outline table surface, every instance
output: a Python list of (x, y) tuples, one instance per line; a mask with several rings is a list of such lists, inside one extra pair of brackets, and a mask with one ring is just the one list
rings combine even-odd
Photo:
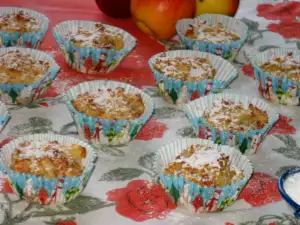
[[(153, 76), (146, 62), (151, 56), (168, 48), (177, 48), (176, 44), (163, 45), (139, 31), (131, 20), (118, 20), (107, 17), (100, 12), (93, 0), (50, 0), (46, 1), (34, 0), (1, 0), (0, 6), (16, 6), (34, 9), (48, 16), (52, 24), (40, 49), (53, 55), (62, 69), (58, 76), (44, 98), (33, 107), (17, 106), (10, 107), (12, 118), (0, 135), (1, 140), (7, 141), (12, 137), (32, 133), (44, 133), (48, 132), (73, 136), (77, 136), (75, 126), (65, 106), (60, 103), (58, 96), (72, 86), (85, 80), (106, 79), (127, 82), (141, 88), (153, 97), (157, 111), (132, 143), (124, 147), (102, 148), (96, 169), (87, 187), (81, 196), (66, 205), (59, 207), (46, 208), (30, 205), (23, 201), (19, 201), (11, 191), (4, 177), (0, 177), (0, 225), (9, 224), (35, 225), (48, 224), (64, 225), (131, 224), (163, 225), (167, 224), (182, 225), (212, 225), (226, 224), (254, 225), (297, 224), (296, 220), (277, 190), (277, 179), (284, 170), (293, 167), (300, 166), (300, 148), (297, 143), (300, 127), (299, 110), (295, 107), (276, 106), (281, 115), (280, 120), (271, 131), (256, 155), (250, 157), (255, 169), (255, 173), (237, 201), (223, 212), (209, 214), (198, 217), (170, 209), (152, 196), (138, 196), (138, 188), (146, 182), (155, 179), (153, 168), (153, 153), (161, 146), (177, 138), (192, 136), (192, 129), (183, 113), (166, 105), (156, 93)], [(51, 33), (52, 28), (59, 21), (77, 19), (98, 21), (123, 28), (137, 38), (138, 42), (137, 46), (116, 70), (106, 75), (91, 75), (79, 74), (67, 66), (59, 52)], [(249, 27), (249, 39), (239, 54), (234, 64), (238, 68), (239, 76), (225, 92), (241, 93), (259, 97), (252, 69), (248, 62), (251, 55), (269, 48), (280, 47), (300, 48), (300, 23), (296, 15), (300, 15), (300, 3), (275, 0), (243, 0), (236, 17), (242, 19)]]

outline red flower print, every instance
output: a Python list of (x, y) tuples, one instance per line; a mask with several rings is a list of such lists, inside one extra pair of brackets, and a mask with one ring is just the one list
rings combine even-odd
[(253, 207), (257, 207), (265, 205), (274, 202), (280, 201), (282, 198), (278, 190), (277, 185), (277, 179), (267, 174), (259, 172), (255, 172), (252, 177), (249, 181), (247, 185), (243, 190), (238, 199), (243, 199)]
[(293, 38), (300, 39), (300, 22), (287, 22), (283, 21), (278, 24), (270, 24), (267, 26), (268, 30), (279, 34), (283, 36), (285, 38), (289, 39)]
[(253, 78), (255, 80), (256, 78), (255, 77), (254, 70), (251, 64), (245, 64), (242, 68), (243, 73), (247, 76)]
[(296, 132), (296, 130), (294, 126), (290, 125), (290, 124), (292, 121), (293, 120), (289, 118), (280, 114), (278, 122), (272, 127), (268, 134), (268, 135), (273, 134), (295, 134)]
[(276, 223), (274, 222), (272, 222), (267, 225), (276, 225)]
[(295, 21), (296, 17), (300, 15), (300, 2), (282, 2), (274, 5), (270, 4), (261, 4), (257, 5), (257, 12), (258, 10), (257, 16), (262, 17), (269, 20), (273, 20), (290, 21)]
[(74, 221), (62, 221), (55, 224), (56, 225), (76, 225), (78, 224)]
[(118, 213), (123, 216), (131, 219), (135, 221), (140, 222), (155, 218), (158, 219), (162, 219), (172, 210), (176, 208), (176, 205), (173, 203), (165, 192), (163, 188), (156, 184), (152, 184), (145, 180), (135, 180), (128, 183), (127, 187), (113, 190), (106, 193), (107, 195), (107, 200), (115, 202), (117, 204), (115, 208)]
[(135, 139), (140, 140), (151, 140), (155, 138), (162, 138), (164, 134), (168, 129), (167, 125), (163, 123), (159, 122), (154, 118), (152, 117), (145, 125), (142, 129), (137, 135)]

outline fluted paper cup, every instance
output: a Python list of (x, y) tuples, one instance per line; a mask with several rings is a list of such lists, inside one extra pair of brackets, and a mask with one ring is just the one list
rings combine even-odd
[(41, 60), (49, 62), (50, 66), (44, 77), (40, 80), (34, 83), (28, 84), (14, 84), (0, 83), (0, 100), (7, 104), (29, 104), (36, 100), (39, 97), (43, 96), (44, 94), (51, 85), (57, 74), (60, 68), (53, 58), (48, 54), (44, 52), (38, 50), (26, 48), (11, 47), (7, 48), (0, 48), (0, 54), (7, 53), (11, 51), (18, 51), (22, 53), (29, 54), (36, 58), (37, 60)]
[(259, 91), (263, 97), (269, 101), (280, 104), (297, 106), (300, 104), (299, 100), (300, 96), (300, 82), (297, 82), (286, 77), (280, 77), (272, 76), (272, 74), (263, 71), (260, 67), (261, 64), (268, 62), (271, 58), (276, 57), (285, 57), (291, 51), (296, 60), (300, 61), (300, 52), (299, 50), (283, 48), (278, 48), (276, 49), (270, 49), (265, 51), (258, 54), (252, 58), (252, 66), (253, 66)]
[[(20, 199), (23, 199), (31, 203), (46, 205), (59, 204), (63, 204), (70, 201), (80, 195), (87, 184), (95, 166), (97, 155), (92, 147), (86, 143), (72, 137), (52, 134), (34, 134), (20, 137), (11, 141), (2, 147), (0, 154), (0, 169), (9, 177), (9, 182), (13, 189)], [(87, 149), (87, 155), (83, 163), (84, 167), (84, 170), (81, 176), (67, 177), (60, 177), (57, 179), (50, 179), (14, 171), (10, 169), (11, 157), (14, 152), (20, 143), (26, 141), (57, 141), (61, 144), (77, 144)]]
[(10, 118), (11, 117), (10, 114), (7, 109), (4, 103), (0, 101), (0, 132), (1, 132), (6, 124)]
[[(183, 208), (195, 214), (206, 212), (214, 212), (223, 210), (235, 201), (249, 180), (253, 172), (253, 168), (250, 161), (238, 151), (234, 148), (227, 146), (216, 145), (212, 141), (201, 139), (186, 138), (177, 140), (160, 148), (156, 155), (156, 169), (159, 175), (160, 183), (173, 199), (175, 203), (181, 208)], [(168, 164), (175, 161), (176, 156), (192, 145), (196, 145), (198, 144), (205, 146), (209, 146), (229, 156), (231, 165), (233, 165), (238, 169), (244, 172), (244, 178), (232, 184), (221, 187), (215, 186), (210, 187), (208, 186), (202, 186), (194, 182), (187, 180), (182, 176), (174, 175), (165, 175), (163, 172), (164, 168), (168, 167)]]
[[(189, 120), (192, 124), (194, 128), (195, 134), (198, 137), (211, 140), (218, 144), (227, 145), (238, 148), (241, 153), (249, 155), (257, 152), (259, 147), (263, 141), (266, 135), (272, 127), (278, 120), (279, 116), (278, 112), (265, 101), (257, 98), (242, 95), (227, 93), (222, 93), (218, 94), (214, 94), (206, 96), (200, 99), (195, 100), (184, 106), (184, 111)], [(242, 104), (245, 108), (246, 107), (251, 104), (261, 110), (266, 112), (268, 117), (268, 122), (263, 129), (259, 129), (249, 130), (241, 132), (235, 131), (231, 132), (223, 131), (219, 130), (214, 127), (210, 126), (207, 122), (203, 117), (204, 111), (213, 107), (215, 102), (221, 100), (231, 100), (238, 104)]]
[[(226, 16), (218, 14), (203, 14), (198, 17), (193, 19), (182, 19), (177, 22), (176, 27), (177, 32), (184, 46), (188, 49), (199, 50), (199, 51), (208, 52), (218, 55), (230, 61), (233, 61), (242, 45), (244, 44), (248, 34), (248, 28), (246, 24), (239, 20)], [(240, 36), (240, 40), (226, 44), (208, 43), (196, 40), (191, 39), (185, 36), (186, 31), (188, 30), (189, 26), (198, 22), (199, 21), (207, 21), (207, 24), (211, 25), (215, 25), (220, 22), (227, 31), (233, 32)]]
[[(75, 47), (70, 40), (65, 37), (71, 32), (76, 32), (80, 26), (92, 32), (95, 28), (95, 24), (99, 24), (99, 22), (88, 21), (78, 20), (70, 20), (68, 21), (64, 21), (56, 25), (53, 29), (52, 33), (63, 56), (68, 65), (79, 72), (84, 73), (91, 74), (104, 73), (108, 73), (115, 69), (136, 45), (136, 39), (132, 35), (125, 31), (119, 28), (103, 24), (104, 27), (110, 29), (110, 30), (119, 32), (123, 37), (124, 43), (124, 47), (120, 50), (106, 49), (102, 48), (80, 47)], [(101, 69), (98, 69), (98, 64), (101, 63)]]
[[(150, 58), (149, 65), (154, 75), (155, 80), (158, 87), (159, 92), (168, 103), (176, 105), (180, 108), (185, 104), (194, 99), (200, 97), (202, 97), (208, 94), (221, 92), (224, 89), (237, 77), (237, 70), (227, 61), (215, 55), (209, 53), (197, 51), (189, 50), (176, 50), (174, 51), (170, 51), (164, 52), (157, 54)], [(153, 65), (159, 57), (163, 57), (161, 56), (166, 56), (171, 58), (180, 57), (187, 57), (194, 56), (202, 58), (208, 58), (212, 65), (216, 70), (216, 75), (214, 79), (198, 81), (194, 82), (187, 81), (183, 81), (178, 79), (168, 77), (156, 70)]]
[(32, 48), (37, 49), (40, 45), (44, 38), (49, 26), (49, 19), (44, 15), (40, 13), (30, 9), (14, 7), (0, 7), (0, 17), (9, 14), (13, 13), (17, 13), (20, 11), (22, 11), (28, 14), (32, 17), (36, 19), (41, 29), (39, 32), (11, 32), (1, 31), (0, 29), (0, 47), (9, 47), (13, 46), (20, 47)]
[[(123, 145), (127, 144), (134, 139), (137, 134), (152, 115), (154, 108), (154, 104), (151, 98), (146, 94), (139, 89), (127, 84), (121, 82), (102, 80), (96, 80), (94, 81), (84, 82), (77, 85), (71, 88), (65, 93), (64, 98), (65, 103), (70, 113), (74, 120), (79, 134), (81, 138), (87, 141), (95, 147), (99, 148), (104, 145)], [(105, 89), (109, 88), (114, 89), (118, 87), (123, 87), (126, 93), (137, 93), (141, 95), (145, 108), (144, 112), (139, 118), (130, 120), (110, 120), (93, 117), (91, 117), (76, 110), (72, 104), (72, 100), (76, 98), (81, 93), (97, 91), (99, 89)]]

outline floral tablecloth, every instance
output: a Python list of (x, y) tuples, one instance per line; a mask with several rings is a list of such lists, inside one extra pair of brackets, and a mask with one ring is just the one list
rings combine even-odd
[[(72, 86), (83, 81), (98, 79), (109, 79), (127, 82), (141, 88), (153, 97), (156, 104), (156, 110), (154, 115), (132, 143), (125, 147), (107, 147), (100, 150), (96, 169), (87, 187), (81, 196), (63, 206), (51, 207), (44, 207), (28, 204), (15, 198), (4, 176), (0, 177), (0, 225), (9, 224), (35, 225), (48, 224), (64, 225), (133, 224), (140, 222), (151, 225), (162, 225), (166, 224), (179, 225), (217, 225), (221, 224), (232, 225), (252, 225), (299, 224), (277, 190), (277, 180), (281, 173), (288, 168), (300, 166), (300, 145), (297, 140), (300, 136), (300, 108), (292, 107), (276, 106), (280, 113), (280, 120), (271, 131), (256, 155), (251, 157), (255, 170), (254, 175), (235, 203), (224, 211), (196, 217), (176, 210), (174, 205), (156, 185), (149, 183), (157, 178), (153, 169), (154, 152), (161, 146), (177, 138), (192, 136), (192, 129), (183, 113), (166, 105), (155, 91), (153, 77), (147, 63), (148, 59), (156, 53), (168, 49), (179, 48), (176, 43), (157, 42), (139, 31), (131, 20), (117, 20), (104, 16), (98, 9), (94, 1), (72, 0), (51, 0), (47, 1), (33, 0), (1, 0), (0, 6), (17, 6), (29, 8), (42, 12), (51, 19), (51, 27), (62, 20), (77, 19), (99, 21), (120, 27), (128, 31), (138, 39), (137, 47), (115, 71), (106, 75), (83, 75), (69, 69), (58, 51), (50, 29), (40, 49), (53, 55), (62, 69), (58, 77), (43, 99), (36, 104), (29, 107), (15, 106), (10, 108), (12, 118), (1, 134), (2, 145), (16, 136), (32, 133), (43, 133), (48, 132), (66, 135), (77, 136), (74, 124), (65, 106), (61, 103), (59, 95)], [(241, 19), (249, 26), (249, 39), (236, 59), (235, 64), (239, 71), (239, 76), (226, 91), (246, 94), (259, 97), (249, 59), (255, 53), (269, 48), (288, 47), (300, 49), (300, 2), (295, 1), (255, 0), (243, 0), (236, 17)]]

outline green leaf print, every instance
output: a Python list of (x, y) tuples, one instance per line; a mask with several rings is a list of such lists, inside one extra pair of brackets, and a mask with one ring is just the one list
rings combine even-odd
[(247, 138), (243, 138), (245, 139), (243, 140), (241, 145), (239, 147), (240, 152), (243, 154), (245, 153), (248, 148), (248, 139)]
[(134, 139), (137, 134), (139, 130), (140, 125), (136, 124), (133, 130), (130, 135), (132, 141)]
[(111, 142), (117, 135), (117, 134), (113, 128), (109, 128), (111, 129), (106, 133), (106, 137), (107, 137), (109, 142)]
[(275, 151), (279, 153), (284, 155), (285, 157), (297, 160), (300, 160), (300, 153), (299, 155), (300, 149), (297, 144), (295, 139), (290, 135), (281, 135), (275, 134), (274, 136), (281, 140), (285, 145), (285, 147), (274, 148), (273, 151)]
[(176, 203), (176, 206), (180, 197), (179, 191), (178, 191), (174, 185), (173, 184), (170, 190), (169, 189), (169, 194), (173, 197), (175, 205)]
[(103, 174), (99, 180), (100, 181), (122, 181), (131, 180), (140, 176), (144, 173), (144, 171), (139, 169), (133, 168), (119, 168), (115, 169)]
[(156, 153), (155, 152), (151, 152), (151, 153), (141, 156), (138, 160), (139, 165), (140, 165), (145, 168), (151, 171), (154, 171), (154, 165)]
[(173, 102), (173, 104), (176, 104), (176, 102), (178, 98), (178, 96), (176, 91), (174, 88), (170, 91), (172, 92), (169, 92), (169, 96), (170, 96)]
[(17, 102), (16, 101), (16, 99), (18, 96), (17, 92), (13, 89), (11, 89), (9, 93), (9, 95), (11, 98), (13, 103)]

